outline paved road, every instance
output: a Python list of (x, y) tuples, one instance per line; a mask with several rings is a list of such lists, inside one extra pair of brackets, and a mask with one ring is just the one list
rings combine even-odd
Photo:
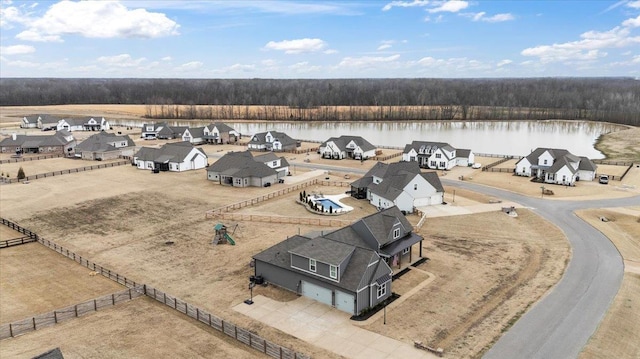
[[(620, 287), (624, 270), (622, 259), (615, 247), (604, 235), (575, 215), (573, 211), (581, 209), (640, 205), (640, 196), (620, 199), (577, 201), (564, 201), (533, 198), (494, 188), (466, 182), (442, 179), (443, 183), (454, 187), (465, 188), (521, 204), (528, 207), (563, 230), (572, 246), (572, 257), (562, 278), (549, 294), (539, 302), (517, 321), (513, 327), (485, 354), (484, 358), (576, 358), (601, 321)], [(336, 166), (306, 164), (295, 164), (302, 167), (311, 167), (328, 170), (341, 170)], [(352, 173), (365, 173), (364, 169), (343, 169)]]

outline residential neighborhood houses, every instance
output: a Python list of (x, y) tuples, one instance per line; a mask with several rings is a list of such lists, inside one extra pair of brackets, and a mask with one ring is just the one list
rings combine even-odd
[(142, 127), (141, 138), (148, 139), (171, 139), (180, 138), (183, 136), (184, 130), (189, 127), (183, 126), (170, 126), (165, 122), (161, 123), (154, 123), (144, 124)]
[(62, 119), (57, 123), (56, 128), (57, 131), (66, 130), (71, 132), (76, 131), (106, 131), (111, 129), (109, 122), (103, 117), (87, 117), (85, 118), (66, 118)]
[(48, 115), (32, 115), (28, 116), (24, 116), (21, 121), (20, 128), (39, 128), (43, 130), (48, 130), (55, 129), (60, 119), (56, 117)]
[(436, 172), (428, 172), (422, 173), (416, 161), (412, 162), (400, 162), (388, 164), (380, 162), (376, 163), (363, 177), (351, 183), (351, 193), (353, 197), (369, 200), (370, 204), (380, 209), (385, 209), (396, 205), (403, 213), (413, 213), (416, 207), (439, 204), (443, 204), (444, 189)]
[(365, 160), (374, 157), (376, 154), (376, 147), (360, 136), (350, 136), (345, 135), (338, 137), (332, 137), (320, 145), (318, 152), (320, 153), (322, 158), (337, 159), (344, 159), (346, 158), (358, 160)]
[(406, 145), (403, 151), (402, 158), (403, 161), (417, 161), (418, 165), (423, 168), (442, 170), (449, 170), (456, 166), (469, 166), (473, 164), (475, 159), (472, 151), (467, 149), (457, 150), (448, 143), (438, 142), (415, 141)]
[(103, 160), (114, 159), (123, 156), (133, 156), (135, 149), (135, 144), (131, 138), (127, 135), (119, 135), (102, 131), (91, 136), (76, 146), (75, 151), (75, 156), (87, 160)]
[[(253, 256), (254, 262), (255, 277), (338, 309), (353, 315), (358, 315), (382, 302), (392, 295), (392, 267), (399, 269), (422, 258), (422, 245), (423, 237), (413, 233), (413, 227), (397, 207), (391, 207), (374, 214), (364, 217), (353, 224), (330, 233), (312, 238), (298, 235), (289, 238)], [(418, 255), (413, 254), (413, 248), (418, 242)]]
[(223, 123), (212, 123), (204, 128), (204, 139), (206, 143), (217, 144), (230, 144), (237, 143), (241, 138), (241, 134), (233, 128)]
[(222, 185), (229, 185), (235, 187), (247, 187), (251, 186), (258, 187), (269, 186), (277, 182), (288, 174), (288, 163), (284, 157), (278, 157), (272, 153), (254, 157), (249, 151), (244, 151), (240, 152), (230, 152), (221, 157), (207, 169), (207, 179), (213, 181), (217, 182)]
[(207, 167), (207, 156), (203, 150), (195, 147), (190, 142), (178, 142), (176, 143), (165, 143), (161, 148), (143, 147), (134, 155), (133, 163), (140, 169), (148, 169), (156, 171), (154, 172), (163, 171), (180, 172), (190, 170), (195, 170)]
[(50, 135), (20, 135), (14, 134), (0, 141), (0, 151), (3, 153), (30, 154), (60, 154), (72, 157), (74, 148), (76, 147), (76, 141), (72, 134), (66, 130), (62, 130)]
[(516, 163), (515, 174), (519, 176), (535, 177), (539, 181), (546, 183), (573, 186), (576, 181), (591, 181), (596, 178), (597, 165), (587, 158), (574, 155), (565, 149), (537, 148), (527, 156), (522, 158)]
[(256, 151), (285, 151), (294, 150), (301, 145), (299, 142), (293, 139), (284, 133), (276, 131), (269, 131), (258, 133), (253, 135), (248, 144), (248, 149)]

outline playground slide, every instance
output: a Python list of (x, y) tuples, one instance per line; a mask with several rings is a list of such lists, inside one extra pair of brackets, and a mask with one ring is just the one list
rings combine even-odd
[(232, 238), (228, 233), (225, 233), (224, 236), (231, 245), (235, 245), (235, 241)]

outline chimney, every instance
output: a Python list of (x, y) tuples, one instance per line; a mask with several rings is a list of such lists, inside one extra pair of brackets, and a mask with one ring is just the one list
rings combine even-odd
[(17, 135), (18, 134), (14, 133), (12, 135), (12, 140), (16, 141), (15, 140), (17, 139)]

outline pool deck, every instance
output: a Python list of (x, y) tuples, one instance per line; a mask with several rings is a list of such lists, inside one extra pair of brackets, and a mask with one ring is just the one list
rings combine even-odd
[(322, 194), (321, 197), (319, 194), (316, 198), (316, 195), (310, 195), (311, 199), (315, 201), (322, 199), (326, 199), (330, 200), (334, 202), (338, 205), (342, 207), (339, 212), (348, 212), (353, 210), (353, 207), (344, 204), (339, 200), (343, 198), (350, 197), (346, 194), (326, 195)]

